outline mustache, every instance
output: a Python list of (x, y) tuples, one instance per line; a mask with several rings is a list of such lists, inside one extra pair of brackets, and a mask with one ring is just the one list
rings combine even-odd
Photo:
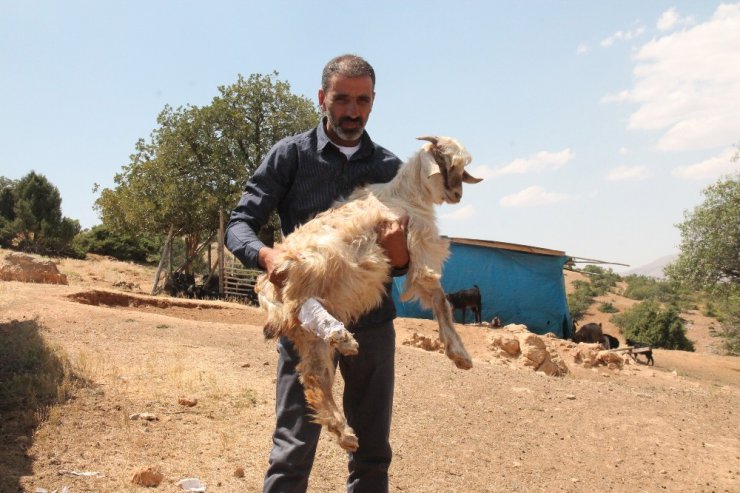
[(357, 124), (361, 126), (363, 125), (363, 119), (360, 117), (353, 118), (349, 117), (340, 117), (338, 124), (340, 125), (346, 122), (352, 122)]

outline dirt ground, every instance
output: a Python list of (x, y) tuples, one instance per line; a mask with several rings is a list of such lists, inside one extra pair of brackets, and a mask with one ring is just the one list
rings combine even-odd
[[(69, 278), (69, 286), (0, 281), (0, 345), (16, 330), (38, 335), (36, 350), (50, 358), (69, 359), (79, 381), (70, 398), (49, 407), (25, 410), (37, 418), (30, 423), (20, 411), (0, 414), (0, 492), (26, 491), (112, 492), (183, 491), (176, 483), (183, 478), (199, 478), (210, 492), (259, 492), (272, 437), (276, 356), (274, 342), (263, 340), (260, 310), (235, 303), (148, 297), (154, 270), (97, 256), (85, 261), (63, 260), (59, 267)], [(496, 330), (472, 325), (457, 326), (476, 364), (471, 371), (458, 370), (440, 353), (403, 344), (415, 334), (436, 338), (435, 321), (397, 319), (396, 391), (392, 435), (391, 491), (422, 492), (593, 492), (736, 492), (740, 491), (740, 359), (718, 355), (719, 341), (711, 335), (713, 321), (691, 312), (687, 336), (696, 343), (696, 353), (655, 350), (655, 367), (632, 363), (614, 371), (602, 366), (588, 369), (576, 363), (563, 342), (563, 358), (570, 371), (565, 377), (549, 377), (499, 357), (489, 343)], [(308, 491), (319, 493), (345, 491), (346, 456), (327, 433), (323, 433)], [(165, 478), (157, 488), (145, 488), (131, 483), (132, 474), (145, 467), (158, 468)], [(623, 340), (608, 317), (594, 309), (584, 321), (603, 322), (605, 331)], [(605, 297), (621, 310), (633, 302), (612, 293)], [(191, 408), (178, 404), (180, 396), (199, 399)], [(130, 419), (135, 413), (151, 413), (156, 419)]]

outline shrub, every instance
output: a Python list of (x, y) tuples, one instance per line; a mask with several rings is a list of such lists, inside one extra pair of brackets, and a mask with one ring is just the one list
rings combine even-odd
[(120, 260), (126, 260), (142, 262), (151, 262), (158, 254), (162, 244), (161, 238), (152, 238), (144, 235), (136, 236), (131, 236), (114, 232), (103, 225), (98, 225), (75, 236), (73, 245), (84, 253), (92, 253), (110, 256)]
[(614, 313), (618, 312), (618, 310), (612, 303), (608, 302), (604, 302), (599, 305), (598, 309), (603, 313)]
[(583, 272), (589, 274), (590, 283), (593, 291), (596, 296), (605, 295), (611, 288), (615, 287), (617, 282), (621, 280), (620, 276), (612, 270), (593, 265), (584, 266)]
[(643, 342), (653, 346), (668, 349), (676, 349), (690, 351), (694, 351), (693, 343), (686, 338), (684, 322), (680, 317), (678, 307), (671, 305), (664, 309), (655, 300), (649, 300), (638, 304), (626, 311), (612, 317), (612, 321), (618, 326), (625, 337)]

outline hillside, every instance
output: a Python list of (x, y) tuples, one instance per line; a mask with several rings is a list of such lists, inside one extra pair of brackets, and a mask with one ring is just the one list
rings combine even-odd
[[(263, 341), (260, 310), (235, 303), (147, 297), (154, 269), (98, 257), (83, 261), (63, 260), (58, 269), (68, 277), (69, 286), (0, 281), (0, 347), (17, 354), (19, 348), (57, 377), (67, 361), (75, 379), (60, 379), (70, 390), (70, 397), (45, 407), (26, 398), (20, 408), (0, 410), (0, 491), (60, 490), (66, 485), (71, 492), (182, 491), (176, 481), (195, 476), (207, 484), (209, 492), (260, 492), (273, 425), (275, 356), (274, 342)], [(491, 346), (491, 338), (502, 330), (469, 325), (457, 326), (476, 363), (471, 371), (459, 371), (441, 353), (407, 345), (416, 334), (436, 338), (435, 322), (403, 318), (397, 321), (396, 393), (392, 439), (395, 455), (391, 470), (391, 490), (412, 492), (669, 491), (738, 491), (740, 487), (740, 359), (715, 355), (717, 343), (710, 335), (711, 320), (690, 313), (689, 338), (696, 342), (697, 353), (655, 350), (655, 367), (626, 363), (622, 369), (586, 368), (575, 362), (567, 342), (557, 346), (570, 371), (564, 377), (548, 377), (499, 356)], [(327, 434), (322, 435), (309, 492), (344, 492), (345, 455)], [(132, 474), (144, 467), (159, 468), (166, 478), (157, 488), (147, 489), (131, 484)], [(605, 315), (593, 309), (584, 321), (602, 321), (606, 332), (620, 337)], [(621, 310), (633, 302), (611, 293), (605, 297)], [(177, 404), (181, 396), (199, 399), (193, 408)], [(136, 413), (152, 413), (156, 420), (130, 419)], [(10, 375), (0, 359), (1, 376)], [(241, 467), (243, 478), (233, 474)]]

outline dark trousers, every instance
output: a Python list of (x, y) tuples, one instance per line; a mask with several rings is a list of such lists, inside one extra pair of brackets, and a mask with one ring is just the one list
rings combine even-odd
[[(392, 409), (394, 378), (395, 329), (391, 320), (381, 326), (361, 329), (354, 335), (359, 344), (359, 354), (355, 356), (339, 356), (338, 365), (345, 383), (343, 408), (349, 424), (354, 429), (359, 441), (359, 449), (354, 453), (349, 453), (347, 491), (351, 493), (382, 493), (388, 491), (388, 470), (392, 456), (389, 440)], [(298, 356), (289, 340), (283, 338), (278, 345), (279, 358), (276, 385), (276, 425), (263, 492), (268, 493), (290, 493), (306, 491), (322, 426), (311, 422), (301, 383), (296, 372)]]

